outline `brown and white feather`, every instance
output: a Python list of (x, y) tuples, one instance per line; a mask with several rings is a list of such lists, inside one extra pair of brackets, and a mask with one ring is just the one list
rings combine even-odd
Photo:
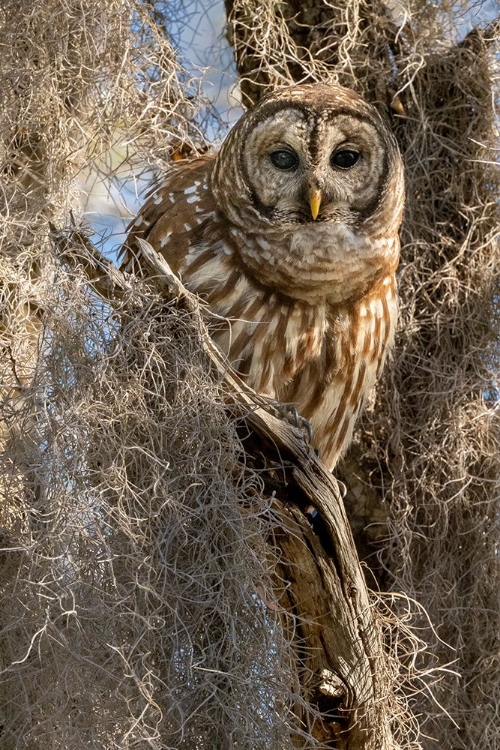
[[(399, 255), (398, 231), (404, 202), (403, 170), (396, 144), (377, 112), (354, 92), (337, 86), (310, 85), (279, 91), (267, 97), (236, 124), (217, 155), (194, 160), (173, 170), (147, 202), (130, 229), (121, 269), (140, 273), (140, 249), (135, 238), (142, 237), (163, 254), (187, 287), (204, 298), (215, 313), (228, 321), (214, 327), (213, 337), (242, 376), (258, 392), (293, 405), (312, 424), (313, 442), (326, 464), (332, 468), (351, 439), (354, 423), (382, 368), (387, 353), (393, 341), (397, 315), (396, 271)], [(300, 156), (299, 174), (274, 173), (268, 152), (283, 143)], [(361, 167), (346, 171), (332, 168), (331, 155), (346, 142), (363, 154)], [(322, 191), (321, 211), (315, 221), (308, 215), (308, 191), (312, 184)]]

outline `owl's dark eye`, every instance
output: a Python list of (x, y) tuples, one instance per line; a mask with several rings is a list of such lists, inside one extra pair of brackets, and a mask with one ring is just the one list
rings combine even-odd
[(346, 170), (350, 169), (358, 162), (362, 155), (357, 151), (350, 149), (340, 150), (331, 155), (331, 162), (332, 166), (342, 169)]
[(296, 169), (299, 163), (299, 159), (296, 153), (291, 149), (278, 149), (270, 153), (269, 158), (274, 167), (283, 171), (290, 171)]

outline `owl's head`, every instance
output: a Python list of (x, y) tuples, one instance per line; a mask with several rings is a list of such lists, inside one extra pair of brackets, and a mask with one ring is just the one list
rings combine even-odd
[(244, 227), (254, 226), (256, 232), (293, 229), (300, 225), (331, 223), (341, 224), (355, 231), (385, 228), (388, 234), (396, 233), (401, 217), (403, 198), (403, 168), (395, 140), (377, 111), (352, 90), (325, 84), (310, 84), (280, 90), (265, 97), (242, 117), (227, 137), (216, 160), (213, 176), (213, 191), (220, 208), (234, 225)]

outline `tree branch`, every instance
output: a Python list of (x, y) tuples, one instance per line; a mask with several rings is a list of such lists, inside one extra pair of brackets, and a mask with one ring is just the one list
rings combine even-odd
[[(271, 542), (281, 549), (276, 596), (283, 618), (283, 627), (289, 630), (295, 646), (303, 707), (297, 710), (305, 732), (292, 738), (294, 746), (304, 747), (306, 735), (324, 743), (322, 747), (353, 748), (357, 750), (388, 749), (394, 747), (391, 733), (384, 650), (337, 482), (314, 453), (304, 431), (279, 417), (280, 405), (257, 394), (236, 374), (209, 335), (206, 318), (210, 314), (197, 297), (188, 291), (173, 273), (168, 264), (147, 242), (141, 241), (143, 267), (148, 271), (147, 282), (168, 301), (174, 300), (191, 314), (210, 364), (227, 387), (227, 400), (242, 427), (242, 441), (246, 452), (245, 465), (258, 470), (268, 494), (283, 521), (283, 528)], [(61, 260), (84, 270), (93, 289), (112, 305), (120, 301), (121, 310), (127, 294), (139, 289), (136, 280), (121, 272), (105, 259), (82, 232), (75, 230), (69, 234), (52, 228), (52, 234)]]

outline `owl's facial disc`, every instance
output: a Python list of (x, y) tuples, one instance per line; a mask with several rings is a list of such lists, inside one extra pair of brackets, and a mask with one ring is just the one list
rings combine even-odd
[(387, 167), (385, 156), (386, 149), (377, 128), (364, 116), (342, 110), (337, 113), (328, 111), (319, 113), (298, 108), (287, 107), (254, 124), (247, 137), (240, 157), (251, 199), (256, 211), (272, 223), (282, 227), (313, 222), (340, 222), (350, 226), (357, 226), (375, 210)]

